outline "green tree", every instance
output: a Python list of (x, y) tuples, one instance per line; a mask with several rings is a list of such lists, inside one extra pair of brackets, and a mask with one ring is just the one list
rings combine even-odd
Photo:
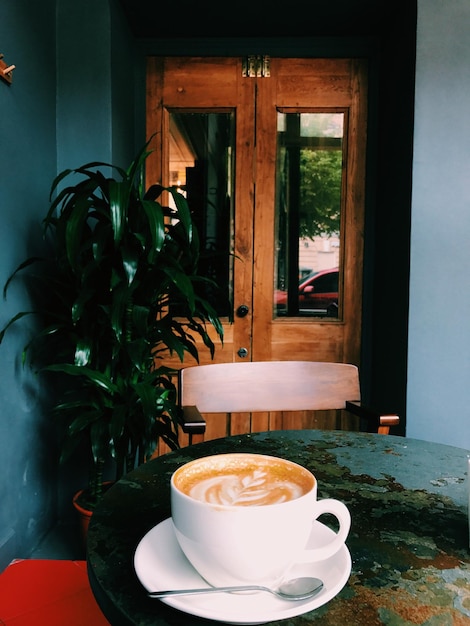
[(338, 150), (318, 150), (302, 149), (300, 157), (300, 237), (311, 238), (317, 236), (338, 234), (340, 230), (342, 158), (342, 152)]

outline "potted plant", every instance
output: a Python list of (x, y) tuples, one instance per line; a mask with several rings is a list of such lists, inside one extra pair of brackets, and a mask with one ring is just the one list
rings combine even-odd
[[(51, 246), (49, 255), (28, 259), (18, 267), (5, 284), (4, 297), (12, 280), (21, 274), (33, 277), (34, 286), (40, 286), (41, 303), (33, 313), (39, 317), (38, 331), (22, 353), (40, 370), (57, 376), (61, 391), (54, 400), (53, 410), (63, 433), (61, 459), (65, 460), (85, 439), (90, 462), (87, 506), (92, 510), (101, 496), (103, 469), (110, 458), (115, 461), (116, 479), (150, 457), (160, 437), (173, 449), (178, 446), (178, 408), (173, 370), (164, 366), (164, 355), (177, 354), (182, 361), (187, 352), (198, 361), (197, 339), (201, 339), (213, 355), (215, 347), (208, 333), (208, 326), (213, 326), (222, 341), (223, 330), (216, 313), (200, 291), (209, 281), (197, 273), (199, 250), (197, 233), (185, 198), (177, 189), (154, 185), (144, 192), (143, 171), (148, 152), (147, 144), (127, 170), (106, 163), (94, 162), (74, 170), (65, 170), (52, 182), (50, 206), (43, 221), (44, 233)], [(14, 316), (0, 333), (0, 343), (9, 327), (31, 312), (23, 311)], [(160, 200), (165, 193), (172, 202), (172, 209)]]

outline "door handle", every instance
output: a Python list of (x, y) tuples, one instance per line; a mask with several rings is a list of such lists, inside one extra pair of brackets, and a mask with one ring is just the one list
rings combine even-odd
[(246, 348), (242, 347), (238, 350), (238, 352), (237, 353), (239, 357), (244, 358), (248, 355), (248, 351)]
[(249, 307), (247, 305), (243, 304), (238, 307), (236, 312), (237, 316), (242, 318), (246, 316), (247, 315), (249, 311)]

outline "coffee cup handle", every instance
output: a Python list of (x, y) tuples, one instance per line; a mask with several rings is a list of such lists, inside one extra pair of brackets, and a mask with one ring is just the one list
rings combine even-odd
[(316, 502), (315, 509), (315, 520), (321, 515), (327, 513), (334, 515), (338, 519), (339, 525), (339, 529), (332, 541), (323, 546), (318, 548), (306, 549), (297, 561), (302, 563), (320, 561), (328, 558), (335, 554), (342, 546), (345, 542), (349, 532), (351, 524), (351, 518), (350, 513), (346, 506), (340, 501), (333, 499), (325, 499)]

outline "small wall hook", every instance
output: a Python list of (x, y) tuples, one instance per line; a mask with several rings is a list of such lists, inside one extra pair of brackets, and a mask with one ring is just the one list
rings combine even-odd
[(0, 77), (4, 79), (7, 83), (11, 84), (12, 82), (12, 72), (16, 67), (15, 65), (11, 64), (12, 65), (7, 65), (3, 60), (4, 55), (0, 53)]

